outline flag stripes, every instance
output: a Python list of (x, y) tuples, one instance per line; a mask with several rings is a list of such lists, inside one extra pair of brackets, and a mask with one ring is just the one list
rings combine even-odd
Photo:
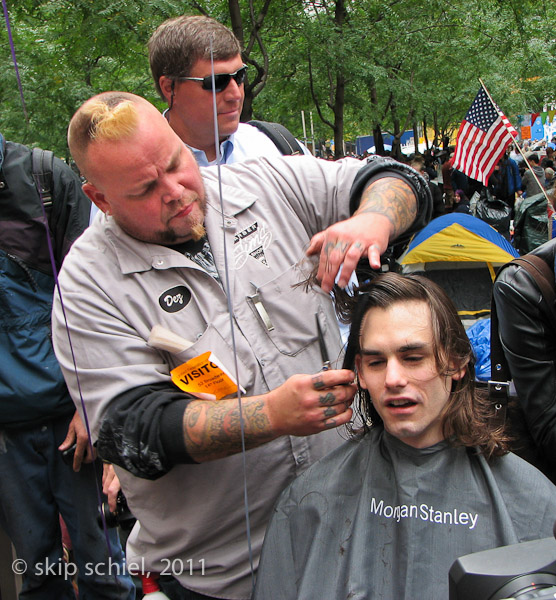
[(517, 135), (517, 132), (506, 117), (492, 101), (482, 86), (458, 131), (453, 167), (472, 178), (486, 184), (497, 163), (504, 154), (505, 150)]

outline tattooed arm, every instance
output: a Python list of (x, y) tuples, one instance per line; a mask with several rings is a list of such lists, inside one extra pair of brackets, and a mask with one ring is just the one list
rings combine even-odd
[[(266, 394), (242, 399), (242, 413), (244, 424), (246, 449), (254, 448), (282, 435), (309, 435), (344, 424), (352, 417), (350, 405), (356, 389), (353, 383), (354, 373), (348, 370), (331, 370), (314, 375), (296, 375), (290, 378), (282, 385)], [(197, 462), (212, 460), (236, 453), (241, 451), (241, 434), (238, 402), (236, 398), (219, 401), (191, 401), (185, 412), (183, 422), (185, 445), (189, 456)]]
[(380, 269), (380, 257), (385, 251), (389, 244), (401, 234), (409, 229), (416, 219), (418, 203), (414, 190), (405, 180), (395, 177), (383, 177), (370, 183), (362, 192), (359, 207), (353, 214), (351, 218), (333, 225), (312, 238), (307, 254), (311, 255), (320, 253), (319, 269), (317, 275), (323, 290), (328, 291), (332, 289), (339, 268), (343, 265), (341, 276), (338, 283), (343, 288), (348, 282), (351, 274), (362, 257), (367, 254), (371, 268)]
[[(153, 480), (167, 474), (175, 464), (203, 462), (224, 457), (241, 451), (241, 428), (237, 398), (209, 401), (190, 398), (171, 383), (166, 382), (136, 387), (112, 399), (102, 421), (97, 442), (98, 453), (103, 459), (121, 467), (138, 477)], [(351, 402), (356, 390), (353, 371), (348, 370), (331, 370), (315, 375), (294, 375), (279, 387), (264, 395), (241, 398), (246, 448), (254, 448), (283, 435), (309, 435), (344, 424), (351, 418)]]

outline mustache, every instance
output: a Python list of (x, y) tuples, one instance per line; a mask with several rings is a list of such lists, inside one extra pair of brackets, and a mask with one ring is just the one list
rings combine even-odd
[(182, 210), (191, 204), (196, 201), (200, 201), (201, 199), (200, 195), (196, 192), (187, 192), (177, 201), (181, 211)]

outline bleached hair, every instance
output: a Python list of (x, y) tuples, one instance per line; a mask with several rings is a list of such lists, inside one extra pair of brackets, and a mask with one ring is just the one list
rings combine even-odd
[(91, 142), (108, 140), (115, 141), (130, 137), (137, 130), (139, 119), (137, 104), (147, 101), (137, 96), (123, 92), (107, 92), (102, 94), (95, 96), (83, 104), (73, 116), (68, 129), (68, 142), (71, 154), (82, 172), (86, 171), (86, 158), (87, 150)]

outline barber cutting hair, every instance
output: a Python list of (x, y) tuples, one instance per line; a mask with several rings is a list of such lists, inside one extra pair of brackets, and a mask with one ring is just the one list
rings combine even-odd
[[(216, 169), (199, 169), (193, 156), (160, 113), (144, 99), (127, 93), (109, 92), (91, 98), (75, 114), (69, 126), (69, 148), (87, 182), (83, 189), (103, 213), (72, 247), (59, 280), (77, 365), (74, 371), (60, 300), (55, 301), (53, 320), (55, 349), (73, 398), (79, 403), (78, 377), (99, 455), (115, 464), (128, 505), (138, 521), (128, 540), (127, 561), (164, 574), (161, 586), (171, 598), (249, 599), (252, 589), (249, 547), (246, 539), (242, 463), (245, 459), (252, 554), (256, 567), (267, 523), (277, 496), (292, 479), (343, 441), (335, 428), (351, 420), (354, 372), (334, 367), (324, 372), (314, 314), (318, 316), (331, 362), (341, 354), (340, 336), (329, 293), (341, 265), (340, 285), (344, 286), (362, 257), (379, 269), (381, 254), (394, 239), (404, 241), (427, 222), (432, 207), (422, 178), (409, 167), (380, 157), (366, 164), (350, 158), (331, 163), (306, 156), (250, 160), (221, 168), (222, 209)], [(178, 389), (172, 381), (170, 371), (203, 359), (210, 351), (224, 369), (239, 380), (246, 452), (241, 458), (242, 436), (237, 398), (214, 400)], [(305, 277), (299, 264), (305, 250), (317, 259), (320, 285), (307, 291), (297, 284)], [(181, 347), (162, 349), (148, 339), (156, 325), (189, 341)], [(233, 317), (228, 315), (227, 278)]]

